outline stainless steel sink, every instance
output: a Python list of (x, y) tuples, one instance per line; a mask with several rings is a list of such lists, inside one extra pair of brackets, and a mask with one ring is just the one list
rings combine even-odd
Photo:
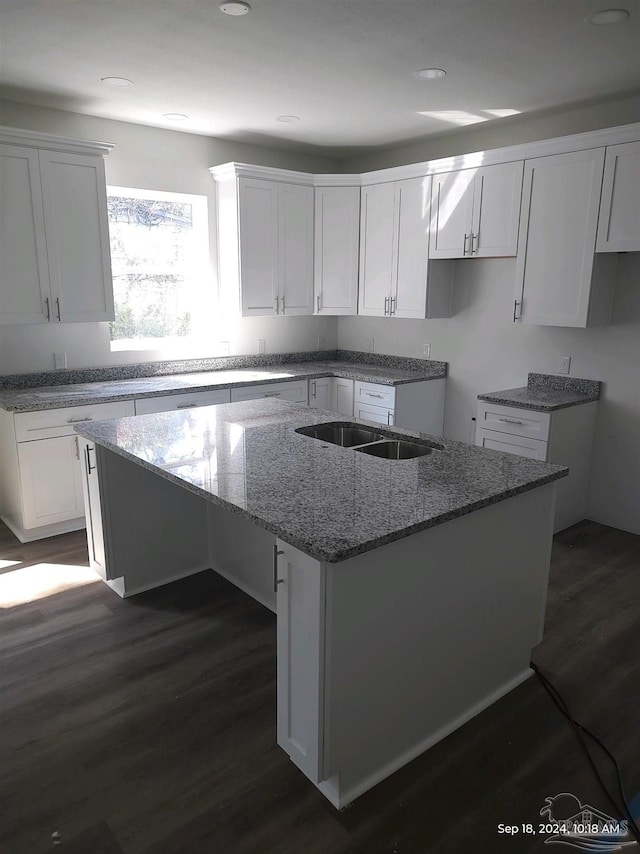
[(298, 428), (296, 432), (333, 444), (345, 447), (352, 447), (382, 440), (385, 438), (383, 434), (379, 432), (356, 426), (349, 426), (329, 424), (320, 424), (307, 427)]
[(386, 440), (364, 445), (355, 449), (359, 452), (386, 459), (395, 460), (406, 460), (424, 456), (431, 454), (436, 448), (426, 445), (408, 441), (392, 439), (394, 440)]

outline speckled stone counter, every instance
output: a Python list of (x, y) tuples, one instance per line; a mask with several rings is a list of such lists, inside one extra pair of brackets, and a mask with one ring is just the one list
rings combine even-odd
[(553, 375), (529, 373), (527, 387), (517, 388), (477, 395), (478, 399), (502, 405), (547, 412), (595, 401), (599, 399), (601, 385), (600, 381), (590, 380)]
[[(177, 411), (84, 424), (75, 428), (83, 436), (214, 503), (243, 516), (316, 559), (337, 562), (485, 507), (567, 475), (567, 468), (439, 438), (422, 436), (423, 441), (440, 448), (427, 456), (409, 460), (385, 460), (296, 433), (296, 428), (337, 419), (335, 414), (271, 399)], [(407, 430), (384, 430), (388, 436), (420, 436)]]
[[(311, 379), (333, 376), (388, 385), (397, 385), (447, 377), (447, 363), (346, 351), (331, 351), (324, 354), (325, 360), (317, 360), (318, 353), (289, 354), (270, 357), (272, 363), (267, 363), (264, 356), (194, 361), (187, 363), (164, 363), (169, 374), (150, 376), (130, 376), (136, 366), (128, 366), (124, 369), (115, 368), (60, 372), (68, 381), (60, 385), (58, 374), (20, 375), (0, 379), (0, 407), (6, 410), (21, 412), (156, 396), (190, 391), (195, 392), (275, 382), (298, 378)], [(172, 367), (188, 365), (193, 369), (190, 373), (174, 373)], [(300, 356), (301, 362), (286, 361), (286, 355)], [(208, 363), (214, 370), (193, 370)], [(147, 365), (139, 368), (147, 371), (153, 368)]]

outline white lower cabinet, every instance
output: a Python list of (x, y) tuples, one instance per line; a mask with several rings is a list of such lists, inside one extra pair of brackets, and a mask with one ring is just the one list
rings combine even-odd
[(309, 381), (309, 406), (342, 414), (349, 417), (353, 415), (354, 380), (335, 377), (327, 377)]
[(83, 495), (79, 462), (80, 454), (77, 435), (73, 424), (121, 417), (134, 414), (134, 401), (113, 402), (22, 413), (12, 413), (0, 410), (0, 481), (2, 485), (0, 493), (0, 516), (21, 542), (28, 542), (84, 527)]
[(554, 532), (560, 531), (586, 518), (589, 479), (597, 406), (595, 401), (546, 413), (533, 410), (495, 404), (480, 399), (477, 410), (476, 445), (485, 448), (514, 454), (569, 467), (569, 475), (556, 483), (557, 499)]
[(388, 386), (355, 380), (353, 414), (355, 419), (405, 428), (438, 436), (443, 435), (445, 387), (447, 381), (443, 378), (426, 381), (406, 383), (395, 386)]
[(252, 400), (272, 397), (306, 405), (308, 401), (308, 380), (294, 380), (241, 387), (231, 389), (231, 402)]
[(214, 390), (175, 394), (139, 399), (135, 400), (135, 414), (137, 415), (192, 408), (196, 407), (229, 403), (231, 399), (229, 389), (214, 389)]

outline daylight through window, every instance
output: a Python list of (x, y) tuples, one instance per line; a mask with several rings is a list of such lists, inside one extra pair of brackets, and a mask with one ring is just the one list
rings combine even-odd
[(195, 339), (203, 340), (211, 326), (214, 315), (214, 286), (209, 261), (207, 210), (207, 197), (110, 186), (108, 190), (108, 208), (115, 307), (115, 319), (111, 324), (111, 349), (176, 349)]

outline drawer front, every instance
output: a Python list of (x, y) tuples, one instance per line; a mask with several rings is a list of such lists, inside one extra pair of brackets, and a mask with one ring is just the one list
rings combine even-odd
[(394, 424), (394, 410), (383, 407), (379, 407), (367, 404), (356, 403), (354, 406), (354, 417), (357, 421), (364, 420), (390, 426)]
[(356, 406), (360, 404), (365, 404), (384, 407), (391, 409), (395, 409), (395, 387), (358, 381), (355, 381), (354, 386), (354, 402)]
[(513, 407), (497, 405), (483, 401), (478, 401), (477, 428), (507, 433), (512, 435), (547, 441), (549, 436), (551, 414), (547, 413)]
[(272, 397), (302, 404), (307, 405), (308, 401), (308, 384), (306, 379), (302, 381), (295, 381), (254, 385), (245, 387), (231, 389), (231, 402), (242, 401)]
[(135, 411), (134, 400), (128, 400), (62, 408), (15, 414), (14, 419), (16, 438), (18, 442), (70, 435), (74, 433), (74, 424), (83, 422), (105, 420), (134, 415)]
[(492, 430), (476, 429), (476, 445), (485, 448), (510, 453), (543, 461), (547, 461), (548, 443), (540, 440), (518, 437)]
[(230, 389), (217, 389), (192, 393), (183, 393), (147, 398), (143, 398), (135, 400), (135, 414), (145, 414), (192, 408), (200, 406), (216, 405), (230, 402)]

